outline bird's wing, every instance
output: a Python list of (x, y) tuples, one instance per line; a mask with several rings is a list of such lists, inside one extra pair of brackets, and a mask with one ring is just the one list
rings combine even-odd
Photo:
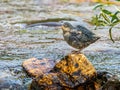
[(73, 40), (78, 41), (76, 42), (81, 42), (81, 40), (83, 37), (83, 35), (81, 31), (73, 30), (69, 32), (71, 33), (71, 35), (70, 39)]
[(76, 29), (74, 29), (70, 31), (71, 35), (75, 36), (78, 35), (82, 35), (82, 31), (79, 30), (78, 32)]
[(77, 26), (77, 31), (80, 31), (87, 35), (93, 35), (95, 34), (91, 31), (87, 29), (87, 28), (80, 25)]
[(86, 28), (82, 26), (78, 25), (77, 27), (77, 31), (80, 31), (88, 38), (88, 42), (90, 40), (98, 40), (100, 37), (96, 35), (96, 34)]

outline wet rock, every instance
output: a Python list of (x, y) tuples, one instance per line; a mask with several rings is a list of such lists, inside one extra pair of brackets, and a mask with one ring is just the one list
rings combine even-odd
[(25, 70), (30, 76), (35, 76), (33, 77), (39, 76), (43, 74), (48, 72), (54, 67), (55, 63), (53, 60), (43, 59), (44, 60), (39, 60), (36, 58), (31, 58), (27, 60), (22, 63), (22, 65)]

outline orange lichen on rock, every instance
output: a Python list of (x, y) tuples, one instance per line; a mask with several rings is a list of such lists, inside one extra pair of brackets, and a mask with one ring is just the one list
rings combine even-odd
[[(32, 76), (33, 76), (37, 77), (32, 81), (31, 87), (30, 85), (30, 90), (107, 90), (111, 88), (112, 87), (113, 89), (111, 90), (118, 90), (119, 86), (120, 86), (120, 82), (112, 82), (112, 83), (108, 80), (115, 80), (117, 79), (113, 79), (115, 78), (110, 76), (113, 76), (108, 74), (110, 73), (105, 72), (96, 72), (95, 68), (93, 66), (86, 57), (82, 54), (70, 54), (62, 58), (55, 66), (55, 62), (54, 62), (51, 60), (45, 59), (39, 60), (35, 58), (32, 58), (27, 60), (23, 62), (23, 66), (26, 71)], [(118, 89), (115, 89), (116, 88)]]
[(58, 63), (55, 65), (54, 69), (57, 71), (71, 75), (75, 77), (79, 77), (81, 75), (82, 76), (86, 76), (90, 78), (91, 77), (95, 76), (96, 72), (95, 68), (93, 66), (83, 54), (70, 54), (64, 58)]
[(38, 82), (40, 84), (45, 82), (46, 84), (51, 85), (52, 85), (52, 75), (50, 74), (46, 75), (44, 75), (41, 80), (40, 78)]
[(94, 88), (98, 88), (100, 87), (95, 87), (96, 84), (93, 82), (96, 82), (92, 80), (96, 75), (96, 71), (95, 69), (85, 56), (82, 54), (70, 54), (66, 56), (57, 63), (54, 67), (48, 74), (44, 74), (40, 76), (39, 76), (35, 79), (33, 81), (31, 85), (31, 89), (34, 90), (85, 90), (89, 88), (91, 90)]

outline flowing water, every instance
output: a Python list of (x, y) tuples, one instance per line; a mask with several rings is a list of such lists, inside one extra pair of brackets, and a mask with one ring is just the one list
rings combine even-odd
[[(32, 79), (28, 76), (26, 74), (21, 66), (23, 61), (30, 58), (34, 57), (40, 59), (45, 58), (49, 58), (53, 60), (59, 60), (66, 55), (75, 49), (69, 46), (64, 40), (62, 35), (62, 31), (59, 26), (41, 26), (40, 24), (29, 24), (34, 22), (32, 21), (52, 19), (57, 18), (57, 19), (62, 18), (71, 18), (78, 21), (74, 21), (74, 22), (78, 22), (83, 25), (89, 28), (95, 32), (102, 38), (82, 51), (88, 58), (90, 60), (97, 70), (100, 70), (107, 71), (116, 75), (120, 78), (120, 30), (119, 32), (120, 27), (114, 28), (113, 32), (114, 38), (117, 41), (113, 44), (111, 40), (109, 40), (108, 31), (108, 27), (101, 27), (97, 29), (99, 30), (93, 30), (95, 26), (92, 26), (85, 22), (85, 21), (90, 20), (93, 14), (92, 7), (93, 9), (94, 5), (90, 5), (87, 3), (80, 4), (80, 5), (63, 3), (57, 2), (52, 3), (51, 0), (4, 0), (0, 1), (0, 75), (1, 73), (0, 80), (0, 88), (3, 88), (3, 90), (7, 88), (12, 88), (9, 90), (27, 90), (28, 87)], [(57, 20), (56, 23), (59, 25), (59, 23), (62, 23), (66, 20)], [(54, 22), (55, 21), (48, 21), (50, 22)]]

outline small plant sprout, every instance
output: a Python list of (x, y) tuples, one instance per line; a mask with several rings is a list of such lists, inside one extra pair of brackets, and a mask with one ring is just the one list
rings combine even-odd
[(109, 30), (109, 34), (110, 38), (114, 43), (114, 40), (112, 36), (112, 31), (113, 27), (114, 27), (120, 23), (120, 17), (118, 16), (120, 12), (120, 9), (116, 6), (114, 5), (110, 5), (115, 9), (115, 11), (113, 12), (107, 9), (108, 6), (109, 8), (110, 4), (99, 4), (95, 6), (93, 10), (98, 11), (99, 11), (96, 15), (92, 17), (92, 21), (91, 19), (92, 25), (93, 23), (96, 27), (95, 30), (97, 27), (98, 26), (109, 26), (110, 27)]

